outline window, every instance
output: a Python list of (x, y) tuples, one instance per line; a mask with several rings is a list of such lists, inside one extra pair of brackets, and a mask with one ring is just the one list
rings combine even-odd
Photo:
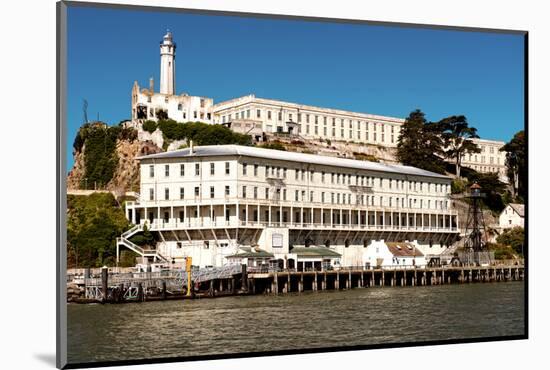
[(213, 175), (211, 176), (215, 175), (215, 163), (210, 163), (210, 175)]
[(246, 176), (247, 174), (247, 163), (243, 163), (242, 168), (242, 172), (243, 176)]
[(259, 165), (258, 164), (254, 164), (254, 176), (257, 177), (258, 175), (258, 169)]
[(150, 165), (149, 168), (149, 177), (152, 178), (154, 177), (154, 165)]
[(250, 118), (250, 112), (249, 108), (246, 112), (246, 117), (249, 118)]
[(228, 196), (230, 195), (230, 188), (227, 184), (225, 187), (225, 195)]
[(265, 188), (265, 199), (269, 199), (269, 188)]
[(200, 165), (201, 164), (197, 163), (195, 165), (195, 176), (199, 176), (200, 174)]
[(214, 186), (211, 186), (210, 189), (210, 198), (214, 198), (215, 193), (215, 189)]
[(272, 118), (271, 115), (271, 111), (267, 111), (267, 115), (269, 120), (273, 119)]
[(182, 109), (182, 105), (180, 102), (178, 105), (178, 110), (181, 111)]
[(297, 190), (295, 190), (295, 201), (299, 201), (299, 191)]
[(283, 200), (286, 201), (287, 199), (287, 189), (283, 189)]
[(279, 121), (282, 120), (282, 113), (280, 110), (278, 113), (278, 119)]
[(184, 190), (185, 190), (182, 186), (180, 189), (180, 198), (182, 201), (185, 197), (185, 193)]
[(261, 118), (261, 113), (260, 109), (257, 109), (256, 114), (257, 112), (256, 116), (257, 118)]
[[(258, 195), (258, 187), (254, 187), (253, 191), (254, 191), (253, 197), (255, 198), (253, 199), (257, 199)], [(285, 189), (285, 193), (286, 195), (286, 191)]]
[(242, 189), (242, 198), (246, 198), (246, 186), (243, 186)]
[(228, 175), (230, 174), (230, 162), (225, 162), (225, 174)]
[(185, 176), (185, 166), (184, 164), (180, 164), (180, 175), (181, 177)]
[(169, 188), (165, 188), (165, 200), (169, 200)]
[(152, 189), (149, 189), (149, 200), (154, 200), (154, 189), (150, 188)]
[(197, 198), (200, 194), (200, 192), (199, 187), (195, 187), (194, 189), (194, 193)]

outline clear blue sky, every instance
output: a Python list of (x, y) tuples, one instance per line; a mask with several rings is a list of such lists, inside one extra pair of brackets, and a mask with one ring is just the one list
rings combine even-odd
[(89, 119), (99, 119), (113, 125), (130, 117), (132, 84), (135, 79), (142, 86), (147, 87), (149, 77), (153, 76), (157, 92), (160, 69), (159, 42), (169, 28), (177, 44), (176, 92), (211, 97), (216, 102), (252, 93), (257, 96), (319, 106), (405, 118), (415, 108), (423, 109), (429, 120), (437, 120), (453, 114), (464, 114), (483, 138), (507, 141), (523, 127), (524, 117), (524, 53), (523, 36), (517, 35), (316, 22), (128, 10), (97, 9), (85, 7), (68, 7), (68, 170), (72, 167), (72, 141), (83, 120), (82, 101), (87, 98)]

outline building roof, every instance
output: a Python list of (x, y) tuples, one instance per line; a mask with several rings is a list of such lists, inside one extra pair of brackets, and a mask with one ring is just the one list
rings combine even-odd
[(258, 248), (246, 247), (240, 247), (236, 254), (226, 256), (226, 258), (271, 258), (275, 256), (273, 254), (266, 251)]
[(322, 246), (315, 247), (311, 247), (294, 247), (288, 252), (294, 254), (295, 254), (299, 257), (340, 257), (342, 255), (326, 247), (320, 247)]
[(510, 203), (509, 205), (520, 217), (524, 217), (524, 204), (514, 203)]
[(388, 249), (395, 257), (422, 257), (423, 253), (419, 249), (415, 247), (413, 243), (401, 242), (386, 242)]
[(148, 159), (165, 159), (199, 157), (220, 156), (242, 156), (277, 160), (284, 161), (314, 164), (374, 171), (381, 172), (386, 172), (410, 175), (414, 175), (444, 179), (450, 179), (447, 176), (409, 166), (388, 164), (368, 161), (340, 158), (318, 155), (292, 152), (261, 148), (250, 146), (228, 145), (213, 145), (209, 146), (195, 146), (192, 154), (189, 148), (138, 157), (139, 160)]

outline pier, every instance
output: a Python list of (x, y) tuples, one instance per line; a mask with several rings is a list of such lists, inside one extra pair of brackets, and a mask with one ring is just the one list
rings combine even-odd
[[(476, 266), (445, 266), (418, 268), (410, 267), (395, 267), (377, 268), (349, 267), (336, 270), (308, 271), (287, 270), (249, 267), (242, 265), (230, 265), (220, 268), (194, 270), (191, 274), (191, 285), (187, 281), (188, 273), (184, 270), (170, 270), (158, 272), (123, 273), (109, 273), (107, 269), (102, 270), (100, 276), (85, 277), (78, 283), (83, 287), (84, 297), (70, 298), (69, 301), (79, 303), (90, 303), (94, 302), (111, 303), (141, 302), (152, 300), (211, 298), (220, 296), (264, 294), (275, 295), (311, 291), (344, 290), (360, 288), (427, 286), (449, 284), (462, 284), (517, 281), (524, 280), (524, 265)], [(191, 290), (187, 291), (189, 285)]]

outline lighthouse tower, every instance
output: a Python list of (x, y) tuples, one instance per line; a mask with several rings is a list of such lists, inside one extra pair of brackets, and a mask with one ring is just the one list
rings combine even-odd
[(160, 72), (160, 94), (174, 95), (175, 91), (175, 55), (176, 45), (173, 41), (171, 32), (167, 31), (166, 35), (164, 35), (163, 39), (160, 44), (161, 65)]

